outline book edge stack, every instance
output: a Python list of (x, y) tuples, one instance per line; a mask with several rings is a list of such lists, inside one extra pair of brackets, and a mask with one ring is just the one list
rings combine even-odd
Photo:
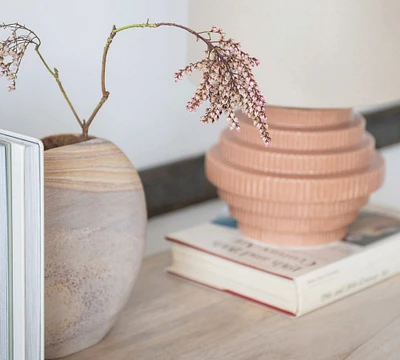
[[(204, 277), (204, 267), (201, 261), (210, 261), (205, 259), (195, 262), (194, 252), (206, 254), (206, 258), (217, 258), (221, 256), (191, 245), (185, 244), (181, 237), (177, 240), (176, 233), (166, 235), (165, 239), (171, 243), (173, 259), (171, 266), (166, 269), (168, 273), (205, 286), (221, 291), (226, 292), (263, 305), (290, 316), (297, 317), (305, 314), (355, 293), (382, 281), (400, 272), (400, 263), (398, 259), (400, 255), (400, 243), (398, 233), (388, 237), (374, 245), (367, 250), (349, 256), (308, 273), (292, 278), (283, 276), (279, 274), (270, 274), (274, 277), (281, 278), (280, 283), (291, 282), (292, 294), (296, 294), (296, 302), (290, 306), (280, 306), (279, 303), (268, 301), (259, 296), (250, 295), (248, 290), (244, 291), (237, 286), (232, 286), (232, 278), (227, 282), (224, 278), (225, 284), (211, 269), (207, 270), (208, 276)], [(369, 205), (367, 209), (384, 215), (400, 217), (397, 211), (378, 206)], [(269, 272), (261, 269), (254, 269), (248, 275), (247, 280), (254, 277), (255, 272)], [(178, 248), (185, 249), (194, 249), (178, 257)], [(223, 261), (217, 261), (217, 265), (211, 265), (220, 268), (224, 266)], [(177, 260), (186, 262), (186, 267), (178, 266)], [(221, 259), (230, 262), (235, 262), (230, 259)], [(249, 266), (237, 263), (244, 268)], [(328, 286), (322, 286), (325, 282)], [(266, 282), (271, 286), (271, 282)], [(283, 292), (288, 291), (283, 288)]]
[(4, 321), (4, 333), (1, 339), (2, 343), (8, 341), (8, 346), (4, 347), (1, 355), (7, 359), (24, 360), (22, 359), (39, 360), (44, 359), (44, 219), (43, 205), (44, 199), (44, 173), (43, 144), (38, 140), (11, 132), (0, 130), (0, 142), (6, 150), (6, 157), (8, 161), (3, 162), (1, 171), (6, 172), (7, 184), (0, 189), (6, 195), (2, 198), (8, 198), (6, 213), (9, 227), (7, 234), (3, 233), (1, 240), (3, 248), (7, 248), (7, 255), (3, 258), (7, 262), (8, 278), (4, 285), (4, 277), (2, 286), (6, 285), (7, 293), (6, 298), (8, 310), (3, 311)]

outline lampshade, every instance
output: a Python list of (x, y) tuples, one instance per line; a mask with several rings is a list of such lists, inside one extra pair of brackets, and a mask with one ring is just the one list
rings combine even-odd
[[(214, 25), (223, 29), (227, 35), (242, 43), (242, 49), (259, 59), (261, 63), (255, 70), (255, 75), (268, 103), (272, 105), (305, 108), (340, 108), (383, 104), (400, 99), (400, 0), (394, 0), (208, 0), (189, 1), (189, 26), (197, 31), (209, 29)], [(189, 62), (202, 58), (204, 48), (191, 39), (189, 43)]]

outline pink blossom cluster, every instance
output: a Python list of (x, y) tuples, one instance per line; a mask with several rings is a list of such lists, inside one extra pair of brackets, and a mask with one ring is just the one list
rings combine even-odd
[[(222, 113), (226, 113), (230, 129), (240, 130), (239, 121), (235, 114), (236, 109), (240, 109), (252, 120), (254, 125), (258, 128), (262, 139), (267, 147), (271, 139), (268, 132), (267, 118), (265, 112), (266, 103), (252, 72), (252, 68), (259, 65), (259, 61), (245, 52), (241, 50), (241, 45), (230, 38), (227, 39), (222, 29), (213, 26), (207, 38), (198, 35), (207, 45), (206, 56), (203, 60), (189, 65), (175, 73), (175, 81), (181, 80), (184, 75), (191, 74), (193, 70), (202, 71), (202, 80), (194, 95), (188, 102), (186, 107), (188, 111), (197, 111), (199, 107), (204, 101), (209, 100), (209, 105), (201, 119), (201, 123), (212, 123), (219, 119)], [(219, 34), (219, 40), (212, 40), (212, 34)]]
[(31, 34), (25, 32), (17, 35), (18, 30), (24, 29), (25, 28), (17, 24), (8, 24), (10, 25), (0, 24), (0, 29), (5, 29), (12, 30), (11, 35), (5, 40), (0, 42), (0, 77), (5, 77), (10, 83), (7, 90), (11, 91), (15, 90), (17, 75), (23, 56), (27, 47), (30, 43), (34, 43)]
[(15, 90), (16, 75), (21, 59), (21, 53), (19, 54), (18, 52), (11, 49), (6, 45), (0, 42), (0, 77), (6, 77), (11, 83), (8, 88), (9, 91)]

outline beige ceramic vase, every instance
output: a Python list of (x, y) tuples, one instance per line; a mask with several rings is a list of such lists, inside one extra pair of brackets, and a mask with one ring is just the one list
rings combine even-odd
[[(117, 146), (106, 140), (94, 138), (84, 142), (72, 143), (80, 140), (76, 135), (63, 135), (43, 139), (45, 152), (45, 359), (59, 358), (80, 351), (97, 343), (104, 337), (113, 325), (131, 293), (142, 259), (146, 221), (146, 211), (144, 193), (138, 174), (128, 159)], [(65, 142), (71, 145), (62, 146)]]
[(267, 107), (267, 113), (272, 141), (269, 148), (265, 148), (260, 138), (258, 131), (243, 114), (238, 114), (242, 129), (240, 133), (227, 130), (222, 133), (220, 142), (209, 151), (206, 158), (206, 173), (209, 180), (218, 188), (220, 197), (229, 204), (232, 216), (238, 220), (239, 230), (244, 234), (255, 239), (278, 245), (303, 246), (324, 244), (342, 239), (346, 233), (351, 222), (355, 220), (361, 207), (367, 203), (369, 195), (382, 185), (384, 177), (384, 160), (375, 150), (375, 142), (373, 137), (365, 131), (365, 119), (350, 109), (326, 110), (318, 110), (272, 107)]

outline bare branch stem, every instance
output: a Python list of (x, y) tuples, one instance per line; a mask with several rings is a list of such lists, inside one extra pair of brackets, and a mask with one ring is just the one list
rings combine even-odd
[(81, 127), (82, 129), (84, 125), (84, 124), (80, 119), (68, 96), (67, 95), (65, 90), (59, 78), (59, 74), (57, 69), (51, 70), (51, 69), (43, 57), (39, 49), (39, 45), (35, 46), (35, 50), (44, 65), (51, 75), (53, 76), (57, 83), (59, 87), (73, 114), (75, 118)]
[(39, 49), (39, 48), (38, 44), (35, 48), (35, 50), (39, 57), (42, 62), (50, 74), (54, 77), (55, 77), (55, 72), (53, 72), (43, 57)]
[(83, 134), (86, 139), (88, 136), (88, 129), (96, 115), (103, 105), (107, 100), (110, 94), (106, 88), (106, 71), (107, 57), (110, 46), (116, 34), (117, 34), (115, 25), (113, 27), (107, 40), (103, 52), (102, 60), (101, 77), (101, 86), (102, 96), (99, 102), (88, 119), (84, 124), (83, 129)]
[(157, 23), (153, 23), (145, 22), (147, 23), (135, 24), (129, 25), (115, 29), (115, 33), (129, 29), (134, 28), (156, 28), (164, 26), (174, 27), (182, 29), (188, 32), (196, 37), (197, 39), (202, 41), (206, 43), (208, 47), (212, 47), (211, 41), (205, 38), (206, 37), (201, 36), (202, 32), (199, 33), (185, 26), (179, 24), (166, 22)]
[(92, 122), (97, 114), (104, 104), (108, 99), (110, 94), (106, 87), (106, 72), (107, 56), (112, 42), (117, 33), (126, 30), (136, 28), (157, 28), (163, 26), (167, 26), (179, 28), (184, 30), (190, 33), (196, 37), (196, 38), (205, 42), (209, 48), (214, 48), (214, 45), (212, 45), (211, 41), (205, 38), (198, 33), (191, 29), (187, 27), (178, 24), (172, 23), (151, 23), (147, 22), (145, 23), (137, 24), (133, 24), (118, 28), (117, 29), (114, 25), (107, 40), (103, 52), (102, 60), (101, 77), (101, 90), (102, 94), (101, 98), (99, 102), (86, 122), (82, 125), (83, 134), (86, 139), (88, 135), (88, 130)]

